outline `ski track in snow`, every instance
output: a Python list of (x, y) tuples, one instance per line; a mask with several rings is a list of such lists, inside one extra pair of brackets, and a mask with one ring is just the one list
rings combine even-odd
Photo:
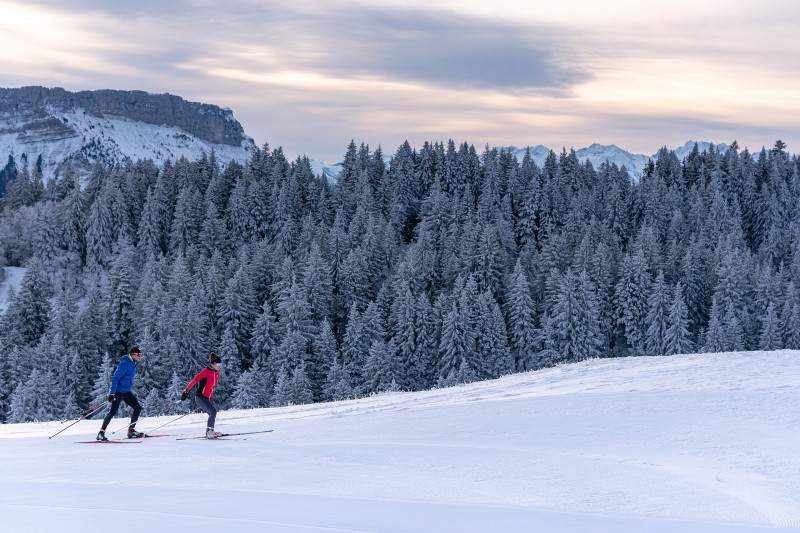
[[(93, 439), (100, 421), (84, 421), (51, 440), (46, 438), (64, 427), (58, 422), (0, 425), (0, 451), (7, 460), (0, 472), (0, 531), (77, 531), (129, 522), (152, 531), (191, 531), (212, 526), (226, 531), (325, 532), (480, 532), (487, 531), (666, 532), (730, 532), (800, 530), (800, 351), (780, 351), (594, 360), (473, 384), (416, 393), (388, 393), (353, 401), (245, 411), (221, 411), (217, 426), (224, 432), (276, 429), (238, 442), (180, 441), (164, 437), (129, 446), (76, 446), (73, 441)], [(188, 436), (204, 429), (205, 415), (193, 414), (157, 432)], [(170, 417), (142, 419), (136, 427), (146, 431), (169, 421)]]

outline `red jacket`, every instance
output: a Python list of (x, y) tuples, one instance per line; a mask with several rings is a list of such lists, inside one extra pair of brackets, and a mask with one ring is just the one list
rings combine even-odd
[(214, 389), (219, 380), (219, 373), (211, 368), (206, 367), (195, 376), (187, 386), (185, 390), (189, 391), (195, 384), (199, 384), (198, 394), (199, 394), (207, 398), (212, 398)]

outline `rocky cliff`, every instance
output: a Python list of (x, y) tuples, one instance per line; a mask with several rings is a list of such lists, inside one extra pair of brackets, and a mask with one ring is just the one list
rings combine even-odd
[(41, 155), (43, 171), (46, 177), (57, 176), (67, 161), (79, 170), (91, 166), (98, 158), (108, 165), (120, 161), (150, 158), (159, 163), (182, 156), (193, 159), (213, 148), (222, 163), (235, 159), (245, 161), (255, 148), (253, 140), (245, 134), (241, 124), (234, 118), (231, 110), (213, 105), (187, 101), (178, 96), (167, 94), (153, 94), (141, 91), (106, 90), (71, 92), (61, 88), (25, 87), (16, 89), (0, 89), (0, 160), (6, 161), (9, 155), (17, 161), (23, 154), (32, 165)]

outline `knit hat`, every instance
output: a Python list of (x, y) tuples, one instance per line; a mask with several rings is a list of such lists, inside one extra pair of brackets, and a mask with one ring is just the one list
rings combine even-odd
[(134, 354), (138, 354), (142, 353), (138, 346), (136, 345), (133, 346), (132, 345), (129, 351), (129, 354), (133, 355)]
[(209, 363), (214, 363), (218, 364), (223, 363), (221, 359), (216, 353), (212, 351), (209, 356)]

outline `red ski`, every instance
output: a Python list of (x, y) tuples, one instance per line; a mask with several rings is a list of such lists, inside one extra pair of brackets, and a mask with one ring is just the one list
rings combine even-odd
[(144, 441), (138, 440), (110, 440), (102, 441), (94, 440), (92, 441), (77, 441), (74, 443), (140, 443)]

